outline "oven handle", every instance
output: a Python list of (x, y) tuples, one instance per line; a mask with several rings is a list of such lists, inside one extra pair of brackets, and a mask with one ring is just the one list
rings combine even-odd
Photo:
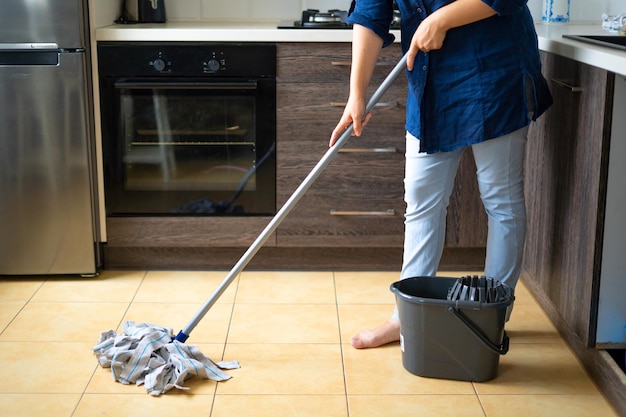
[(177, 89), (195, 89), (218, 90), (240, 89), (253, 90), (257, 89), (257, 82), (253, 81), (245, 82), (225, 82), (221, 83), (213, 82), (162, 82), (156, 83), (152, 82), (130, 81), (121, 81), (113, 83), (116, 89), (146, 89), (155, 90), (176, 88)]

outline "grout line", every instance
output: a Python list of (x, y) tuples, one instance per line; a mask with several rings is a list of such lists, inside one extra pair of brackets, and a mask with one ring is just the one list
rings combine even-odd
[[(127, 306), (122, 315), (115, 328), (114, 328), (116, 332), (121, 325), (125, 317), (129, 311), (141, 287), (144, 282), (149, 271), (145, 271), (134, 293), (129, 301)], [(80, 395), (80, 397), (73, 410), (71, 416), (74, 416), (80, 404), (86, 395), (86, 391), (88, 387), (92, 381), (100, 365), (96, 361), (96, 365), (83, 390)]]
[[(28, 304), (29, 304), (45, 283), (49, 281), (48, 279), (44, 279), (31, 295), (28, 299), (24, 300), (22, 305), (19, 309), (13, 316), (6, 325), (0, 332), (1, 336), (6, 330), (16, 319), (24, 310)], [(0, 302), (1, 305), (4, 302), (13, 302), (8, 300), (6, 301)]]
[(344, 387), (344, 395), (345, 399), (346, 411), (348, 417), (350, 416), (350, 409), (348, 397), (347, 376), (347, 372), (345, 364), (344, 345), (343, 340), (342, 329), (339, 310), (339, 304), (337, 290), (336, 276), (334, 270), (332, 273), (333, 284), (335, 303), (335, 308), (338, 327), (339, 337), (339, 346), (341, 358), (342, 370), (343, 381)]

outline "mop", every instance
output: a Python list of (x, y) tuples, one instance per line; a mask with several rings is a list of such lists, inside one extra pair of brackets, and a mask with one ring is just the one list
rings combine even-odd
[[(113, 329), (102, 333), (93, 350), (101, 367), (110, 368), (114, 380), (126, 384), (143, 385), (150, 395), (158, 396), (173, 388), (189, 389), (183, 385), (186, 379), (196, 376), (216, 381), (224, 381), (232, 377), (223, 370), (240, 368), (237, 361), (223, 362), (214, 362), (203, 354), (196, 346), (185, 343), (191, 332), (206, 314), (231, 283), (241, 272), (346, 142), (354, 132), (351, 124), (343, 133), (333, 147), (329, 149), (227, 275), (211, 296), (189, 322), (175, 337), (171, 328), (163, 327), (148, 323), (125, 322), (122, 327), (122, 334), (117, 334)], [(382, 96), (405, 67), (407, 59), (406, 54), (396, 65), (374, 93), (367, 104), (365, 114), (371, 112)]]

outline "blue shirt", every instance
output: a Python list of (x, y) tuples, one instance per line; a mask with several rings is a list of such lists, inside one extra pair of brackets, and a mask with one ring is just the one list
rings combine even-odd
[[(416, 58), (413, 70), (407, 73), (409, 84), (407, 103), (406, 130), (420, 140), (422, 152), (449, 151), (505, 135), (525, 126), (544, 112), (553, 103), (546, 81), (542, 75), (537, 38), (532, 18), (524, 0), (481, 0), (497, 12), (495, 16), (448, 31), (441, 49), (426, 53), (421, 51)], [(351, 23), (365, 26), (382, 38), (386, 47), (395, 39), (389, 32), (393, 11), (393, 0), (357, 0), (349, 19)], [(396, 0), (401, 13), (402, 50), (406, 53), (413, 35), (420, 22), (433, 12), (455, 0)]]

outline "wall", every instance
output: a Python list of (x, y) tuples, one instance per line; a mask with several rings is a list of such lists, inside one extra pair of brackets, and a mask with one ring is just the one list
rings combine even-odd
[[(294, 20), (298, 19), (303, 9), (312, 8), (322, 10), (337, 9), (348, 10), (351, 0), (232, 0), (228, 1), (216, 0), (165, 0), (167, 17), (171, 21), (214, 21), (230, 22), (241, 21), (267, 21)], [(600, 23), (602, 13), (617, 14), (626, 13), (626, 2), (622, 0), (571, 0), (571, 22), (588, 23)], [(103, 26), (113, 21), (110, 17), (112, 10), (115, 15), (119, 7), (119, 0), (89, 0), (95, 5), (98, 26)], [(542, 0), (528, 0), (528, 5), (535, 19), (540, 22), (542, 11)]]
[[(217, 0), (165, 0), (168, 11), (168, 16), (173, 20), (271, 20), (294, 19), (299, 17), (301, 10), (308, 8), (313, 8), (321, 10), (327, 10), (332, 8), (349, 9), (350, 0), (232, 0), (228, 2)], [(605, 12), (612, 14), (626, 13), (626, 5), (624, 0), (571, 0), (571, 20), (582, 22), (601, 22), (601, 14)], [(529, 0), (528, 5), (535, 19), (539, 21), (541, 17), (543, 0)]]

